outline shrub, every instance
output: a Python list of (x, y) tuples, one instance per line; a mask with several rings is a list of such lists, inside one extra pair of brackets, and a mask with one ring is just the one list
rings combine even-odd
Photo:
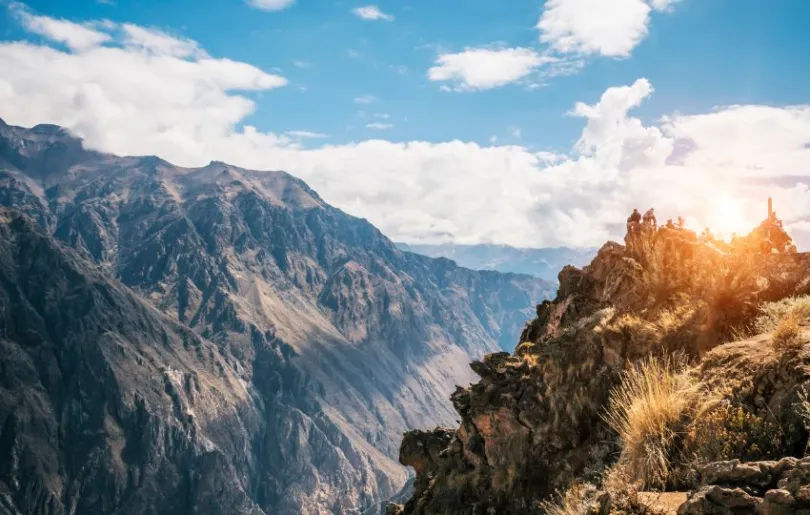
[(623, 447), (618, 463), (634, 481), (639, 481), (644, 487), (665, 485), (670, 471), (669, 455), (672, 446), (689, 413), (695, 406), (701, 395), (699, 385), (686, 372), (678, 371), (672, 361), (649, 358), (632, 367), (626, 372), (622, 383), (611, 392), (604, 420), (618, 434)]
[(760, 306), (759, 310), (759, 314), (754, 323), (754, 328), (758, 334), (774, 331), (782, 320), (792, 315), (802, 319), (810, 316), (810, 296), (801, 296), (783, 299), (777, 302), (769, 302)]
[(685, 435), (683, 447), (687, 459), (696, 460), (701, 463), (739, 459), (743, 461), (752, 461), (777, 458), (784, 454), (784, 433), (778, 424), (750, 412), (741, 406), (735, 406), (726, 404), (709, 411), (702, 416), (696, 417)]
[(771, 344), (775, 351), (782, 353), (787, 352), (793, 352), (801, 349), (804, 343), (801, 328), (799, 324), (799, 316), (794, 312), (792, 312), (781, 320), (774, 330), (772, 336)]

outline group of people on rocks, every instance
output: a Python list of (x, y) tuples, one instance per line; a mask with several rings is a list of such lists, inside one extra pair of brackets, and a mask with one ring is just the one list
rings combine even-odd
[[(735, 252), (745, 250), (753, 250), (768, 253), (795, 253), (796, 249), (792, 239), (784, 229), (782, 221), (776, 217), (776, 212), (770, 211), (768, 217), (746, 237), (738, 237), (734, 232), (730, 243), (716, 238), (707, 226), (698, 237), (693, 231), (685, 229), (685, 219), (678, 215), (676, 223), (670, 218), (662, 228), (690, 233), (691, 238), (712, 245), (718, 249), (727, 252)], [(631, 234), (636, 231), (648, 229), (654, 230), (658, 229), (654, 208), (650, 208), (643, 215), (635, 208), (627, 220), (627, 233)]]
[[(628, 233), (641, 226), (646, 226), (654, 229), (658, 227), (654, 208), (649, 208), (643, 215), (635, 208), (627, 220), (627, 229)], [(680, 215), (677, 219), (677, 223), (673, 223), (673, 219), (668, 219), (664, 227), (671, 229), (684, 229), (685, 221)]]

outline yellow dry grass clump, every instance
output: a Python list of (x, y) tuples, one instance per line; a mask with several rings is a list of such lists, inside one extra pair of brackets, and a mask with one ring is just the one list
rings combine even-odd
[(759, 309), (760, 313), (754, 323), (754, 331), (759, 334), (772, 332), (771, 344), (774, 350), (780, 353), (797, 351), (801, 349), (805, 342), (800, 324), (802, 320), (810, 317), (810, 296), (800, 296), (763, 304)]
[(759, 314), (754, 323), (754, 328), (758, 334), (774, 331), (783, 320), (791, 316), (801, 319), (810, 317), (810, 296), (800, 296), (798, 297), (792, 297), (773, 302), (764, 303), (759, 309)]
[(619, 436), (623, 446), (619, 464), (634, 481), (638, 481), (645, 487), (663, 486), (668, 478), (670, 470), (669, 451), (677, 436), (679, 429), (694, 411), (703, 393), (698, 383), (669, 359), (647, 358), (626, 371), (623, 382), (612, 391), (604, 419)]
[(592, 497), (596, 489), (590, 485), (579, 483), (575, 483), (563, 493), (554, 501), (545, 501), (540, 504), (541, 510), (547, 515), (588, 515), (591, 511), (591, 505)]
[(802, 336), (802, 332), (799, 323), (800, 319), (795, 313), (791, 313), (782, 320), (777, 326), (772, 335), (771, 346), (779, 353), (798, 351), (803, 347), (804, 343)]

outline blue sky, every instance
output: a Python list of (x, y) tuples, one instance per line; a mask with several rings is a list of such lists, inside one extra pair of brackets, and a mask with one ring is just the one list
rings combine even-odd
[(810, 36), (810, 3), (804, 0), (503, 0), (382, 1), (375, 3), (315, 0), (103, 0), (30, 0), (25, 3), (5, 0), (0, 16), (0, 118), (24, 127), (46, 122), (68, 127), (91, 148), (119, 154), (155, 154), (182, 166), (203, 166), (213, 159), (255, 169), (284, 170), (305, 180), (333, 205), (371, 221), (393, 239), (413, 243), (496, 243), (522, 247), (591, 246), (622, 237), (623, 222), (631, 208), (655, 206), (662, 219), (682, 215), (697, 231), (709, 224), (717, 233), (744, 232), (760, 221), (766, 196), (773, 196), (783, 220), (802, 248), (810, 248)]
[[(469, 46), (496, 45), (541, 48), (535, 26), (544, 6), (540, 0), (511, 0), (507, 6), (498, 0), (386, 1), (377, 4), (380, 10), (395, 17), (393, 21), (366, 21), (351, 12), (365, 3), (301, 0), (281, 11), (264, 12), (238, 0), (191, 1), (123, 0), (103, 4), (94, 0), (54, 1), (32, 0), (26, 4), (39, 14), (79, 21), (106, 19), (152, 27), (197, 41), (212, 55), (247, 62), (267, 71), (276, 70), (291, 82), (287, 87), (252, 95), (258, 104), (254, 114), (244, 121), (266, 131), (307, 131), (326, 134), (331, 144), (382, 136), (393, 141), (421, 140), (438, 141), (457, 139), (487, 143), (493, 135), (501, 142), (518, 143), (539, 149), (568, 149), (579, 138), (580, 121), (560, 116), (579, 100), (596, 97), (609, 86), (629, 83), (642, 75), (656, 85), (656, 96), (636, 113), (645, 121), (674, 112), (695, 113), (730, 104), (790, 105), (806, 101), (810, 79), (810, 3), (803, 0), (782, 0), (768, 7), (760, 0), (681, 1), (669, 12), (653, 12), (648, 36), (628, 58), (595, 57), (577, 74), (549, 79), (544, 87), (530, 90), (517, 84), (485, 91), (457, 93), (443, 91), (425, 75), (440, 52), (458, 52)], [(4, 39), (20, 39), (27, 35), (5, 10), (2, 21)], [(379, 99), (371, 104), (357, 104), (353, 99), (369, 94)], [(383, 131), (366, 128), (375, 122), (394, 126)]]

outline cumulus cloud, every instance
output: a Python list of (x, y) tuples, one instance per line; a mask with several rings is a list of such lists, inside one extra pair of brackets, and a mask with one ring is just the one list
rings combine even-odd
[(353, 13), (358, 17), (365, 20), (378, 21), (394, 21), (394, 16), (383, 12), (376, 5), (369, 5), (367, 6), (359, 7), (352, 10)]
[(287, 8), (291, 6), (295, 3), (295, 0), (246, 0), (247, 4), (258, 9), (266, 11), (279, 11)]
[(543, 13), (537, 27), (541, 32), (540, 41), (549, 44), (555, 51), (566, 54), (571, 53), (612, 57), (628, 57), (633, 49), (647, 36), (651, 10), (667, 12), (679, 0), (547, 0)]
[(366, 124), (366, 128), (377, 130), (384, 130), (393, 128), (392, 124), (376, 122)]
[(111, 40), (111, 36), (94, 28), (94, 24), (79, 24), (63, 19), (56, 19), (31, 13), (25, 5), (18, 3), (11, 3), (11, 12), (18, 17), (26, 30), (55, 42), (63, 44), (73, 50), (83, 50)]
[(516, 47), (512, 48), (493, 49), (487, 48), (468, 48), (461, 52), (440, 54), (437, 58), (435, 64), (428, 72), (429, 79), (433, 81), (453, 83), (455, 90), (484, 90), (498, 87), (524, 79), (541, 67), (557, 61), (555, 58), (541, 54), (532, 49)]
[(647, 36), (651, 11), (669, 12), (678, 0), (547, 0), (537, 28), (540, 32), (540, 41), (547, 46), (540, 50), (522, 47), (510, 48), (469, 47), (462, 51), (440, 53), (428, 73), (429, 80), (446, 83), (440, 88), (445, 91), (463, 91), (492, 89), (513, 83), (523, 83), (529, 90), (544, 86), (548, 78), (577, 73), (584, 67), (588, 56), (628, 57), (633, 49)]
[(707, 113), (671, 116), (647, 126), (631, 113), (655, 92), (652, 84), (643, 78), (627, 86), (610, 87), (598, 98), (586, 98), (567, 113), (583, 121), (581, 136), (573, 149), (535, 152), (523, 146), (451, 141), (440, 143), (414, 141), (393, 143), (382, 138), (305, 150), (297, 143), (305, 134), (265, 132), (242, 124), (255, 106), (239, 90), (264, 91), (283, 85), (284, 79), (245, 64), (190, 52), (156, 50), (165, 46), (129, 44), (123, 37), (103, 45), (71, 50), (30, 43), (0, 43), (0, 115), (9, 123), (28, 126), (44, 122), (63, 124), (85, 139), (88, 147), (120, 154), (155, 154), (183, 166), (200, 166), (216, 159), (253, 169), (284, 169), (305, 180), (330, 203), (354, 215), (367, 218), (391, 238), (409, 242), (499, 243), (533, 247), (562, 245), (593, 246), (621, 236), (630, 209), (655, 206), (662, 218), (684, 214), (693, 228), (708, 224), (721, 232), (749, 228), (765, 217), (765, 197), (773, 196), (779, 214), (805, 247), (810, 241), (810, 106), (774, 107), (750, 105), (719, 108)]
[[(120, 144), (120, 139), (134, 136), (117, 132), (113, 127), (130, 126), (134, 132), (146, 131), (161, 139), (190, 149), (199, 138), (226, 135), (231, 127), (253, 111), (254, 101), (232, 93), (236, 91), (263, 91), (286, 85), (284, 77), (264, 72), (249, 64), (210, 57), (194, 42), (173, 37), (154, 30), (127, 24), (120, 26), (104, 23), (108, 39), (96, 38), (96, 44), (71, 45), (72, 51), (63, 51), (53, 47), (22, 42), (7, 42), (0, 44), (0, 69), (11, 71), (0, 76), (0, 104), (4, 118), (28, 125), (49, 121), (72, 127), (101, 148), (113, 148)], [(43, 26), (52, 26), (49, 19), (39, 17)], [(150, 153), (149, 145), (144, 145), (137, 153)], [(29, 104), (18, 103), (24, 97)]]

